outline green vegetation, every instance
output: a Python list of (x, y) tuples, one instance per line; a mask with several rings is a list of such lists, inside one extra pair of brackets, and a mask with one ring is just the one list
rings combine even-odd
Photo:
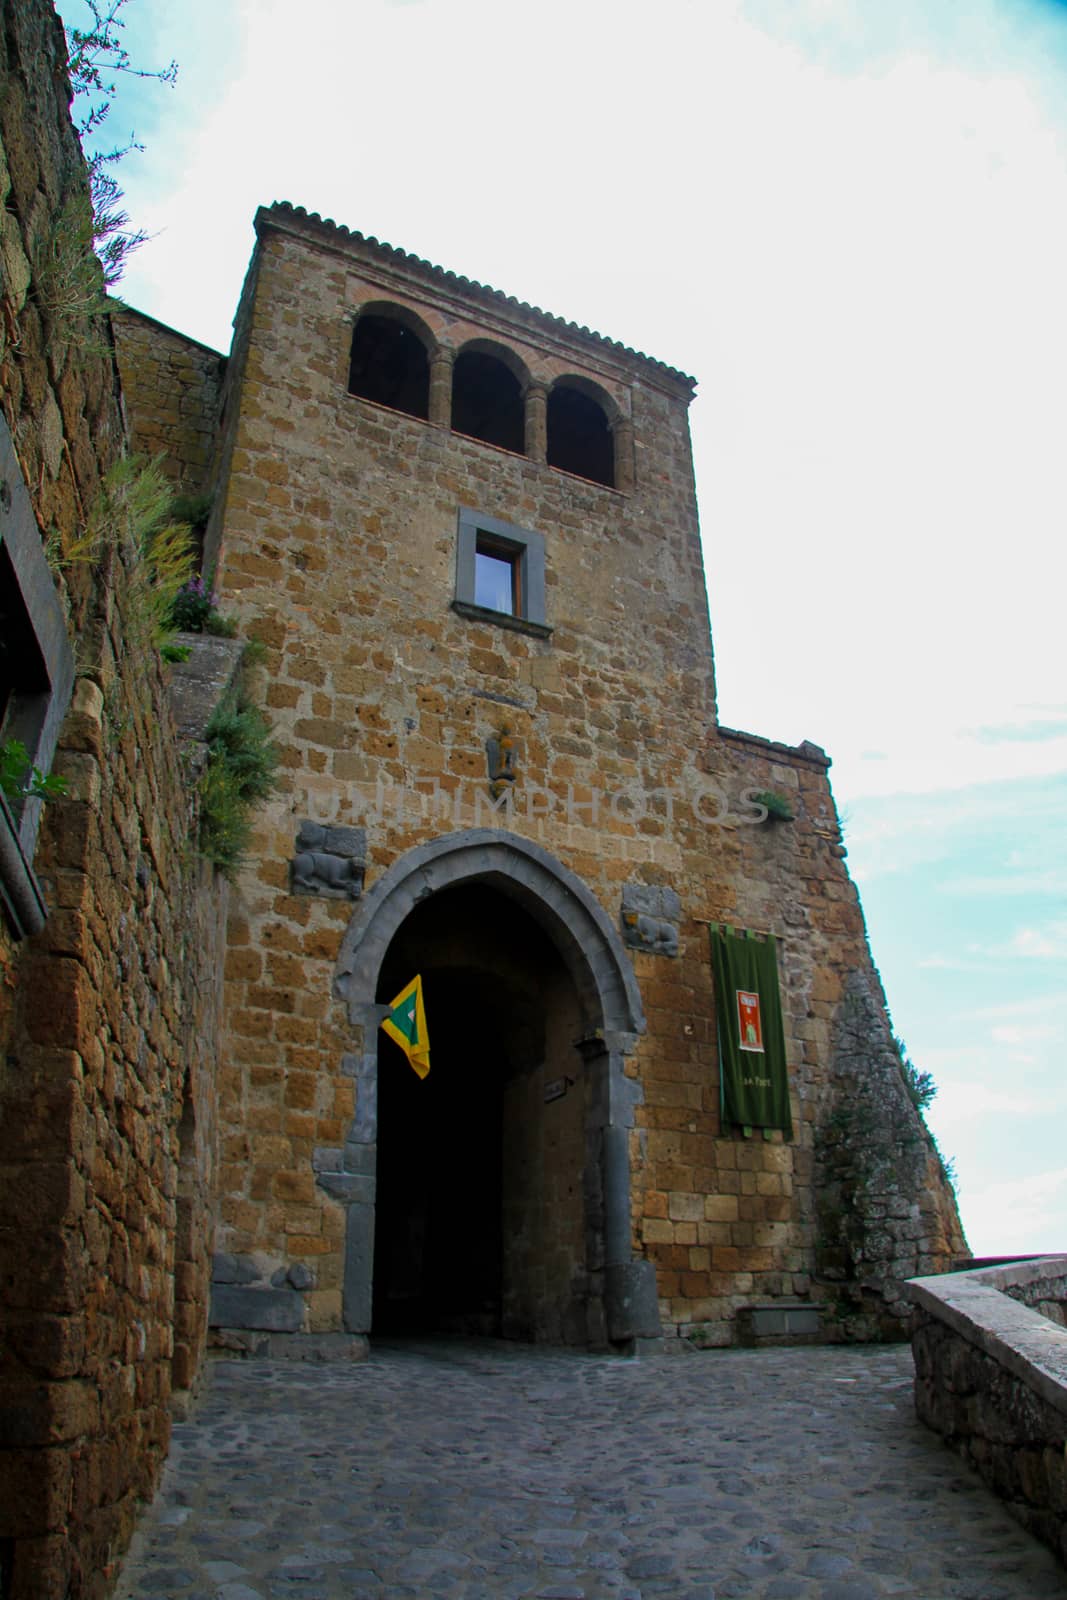
[(212, 588), (211, 577), (196, 576), (188, 580), (180, 589), (172, 602), (169, 618), (171, 624), (177, 631), (199, 633), (203, 632), (220, 637), (235, 637), (237, 630), (235, 622), (221, 616), (217, 609), (217, 598)]
[(200, 850), (226, 877), (232, 877), (248, 848), (253, 813), (274, 791), (279, 757), (266, 716), (255, 706), (242, 688), (231, 703), (217, 709), (207, 727), (208, 758), (201, 782)]
[(753, 803), (764, 807), (767, 812), (769, 820), (794, 821), (794, 813), (787, 798), (777, 792), (768, 790), (754, 793), (751, 798)]
[(120, 459), (105, 475), (100, 490), (87, 515), (83, 532), (65, 547), (55, 535), (46, 544), (46, 554), (54, 569), (62, 569), (75, 562), (96, 563), (109, 549), (117, 552), (128, 567), (127, 619), (132, 636), (140, 642), (164, 650), (177, 630), (171, 618), (178, 592), (193, 578), (196, 558), (195, 542), (187, 525), (171, 518), (172, 492), (159, 461), (130, 456)]
[(27, 798), (34, 798), (47, 801), (66, 795), (67, 781), (59, 776), (47, 775), (31, 763), (25, 744), (21, 740), (13, 739), (0, 743), (0, 792), (8, 802), (18, 803)]
[(905, 1086), (912, 1104), (923, 1114), (937, 1094), (937, 1086), (931, 1073), (917, 1069), (908, 1057), (904, 1041), (894, 1035), (893, 1041), (898, 1057)]

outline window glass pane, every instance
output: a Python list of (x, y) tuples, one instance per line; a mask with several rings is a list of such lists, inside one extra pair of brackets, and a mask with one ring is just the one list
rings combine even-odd
[(477, 550), (475, 557), (475, 603), (486, 608), (509, 614), (514, 614), (514, 566), (513, 561), (501, 556)]

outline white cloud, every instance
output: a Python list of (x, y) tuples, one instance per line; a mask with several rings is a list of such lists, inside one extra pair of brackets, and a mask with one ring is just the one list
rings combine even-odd
[(1060, 1037), (1060, 1030), (1052, 1025), (1036, 1024), (1000, 1025), (991, 1029), (991, 1037), (995, 1043), (1015, 1046), (1028, 1045)]
[(969, 1244), (977, 1255), (1067, 1251), (1067, 1166), (982, 1188), (961, 1185), (961, 1199), (966, 1206)]
[[(940, 1075), (944, 1053), (929, 1052), (924, 1059), (938, 1082), (938, 1090), (934, 1105), (936, 1109), (935, 1132), (939, 1129), (955, 1129), (962, 1123), (993, 1116), (1029, 1117), (1051, 1109), (1033, 1095), (989, 1086), (969, 1079), (965, 1080), (942, 1079)], [(960, 1052), (971, 1066), (975, 1062), (976, 1052)]]
[(1051, 994), (1037, 995), (1031, 998), (988, 1006), (977, 1007), (970, 1014), (973, 1018), (984, 1021), (1015, 1017), (1027, 1017), (1040, 1014), (1067, 1012), (1067, 993), (1060, 992)]
[(1043, 929), (1030, 927), (1019, 929), (1013, 936), (1010, 947), (1013, 954), (1029, 959), (1050, 960), (1067, 960), (1067, 922), (1054, 922)]

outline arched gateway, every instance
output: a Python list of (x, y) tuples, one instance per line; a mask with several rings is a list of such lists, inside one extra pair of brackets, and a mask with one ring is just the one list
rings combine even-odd
[[(343, 940), (334, 982), (357, 1032), (358, 1049), (344, 1063), (358, 1081), (357, 1112), (335, 1171), (319, 1172), (319, 1184), (347, 1207), (343, 1318), (349, 1333), (402, 1326), (447, 1327), (577, 1342), (624, 1344), (660, 1334), (654, 1267), (631, 1253), (629, 1134), (640, 1089), (624, 1072), (624, 1060), (645, 1028), (638, 986), (621, 940), (594, 896), (576, 876), (538, 845), (499, 829), (479, 829), (448, 835), (408, 852), (377, 880), (360, 903)], [(424, 1083), (417, 1080), (379, 1028), (388, 1000), (419, 969), (424, 975), (434, 1069)]]

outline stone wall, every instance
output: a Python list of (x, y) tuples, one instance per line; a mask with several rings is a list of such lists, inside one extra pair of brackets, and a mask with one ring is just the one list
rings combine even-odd
[[(36, 0), (6, 0), (0, 34), (0, 172), (2, 235), (0, 398), (19, 462), (6, 491), (28, 492), (42, 545), (33, 558), (78, 645), (74, 692), (62, 718), (53, 768), (67, 780), (67, 795), (46, 805), (32, 862), (48, 913), (41, 931), (17, 940), (10, 924), (0, 928), (0, 1276), (5, 1286), (0, 1343), (0, 1589), (14, 1600), (68, 1600), (106, 1594), (140, 1502), (151, 1492), (168, 1446), (170, 1392), (191, 1382), (203, 1348), (215, 1129), (213, 1066), (219, 1023), (220, 932), (225, 899), (190, 847), (197, 819), (168, 708), (161, 662), (129, 624), (133, 548), (113, 544), (94, 562), (57, 560), (83, 532), (104, 475), (126, 445), (107, 315), (86, 315), (59, 292), (72, 271), (96, 296), (100, 277), (72, 221), (85, 216), (86, 176), (69, 118), (62, 30), (50, 8)], [(50, 538), (51, 574), (41, 555)]]
[(226, 360), (217, 352), (128, 307), (114, 305), (111, 318), (132, 449), (151, 458), (161, 458), (168, 476), (182, 495), (198, 495), (207, 489), (211, 476), (218, 425), (218, 410)]
[(913, 1282), (906, 1291), (918, 1307), (912, 1339), (916, 1373), (915, 1394), (917, 1414), (982, 1475), (1019, 1521), (1067, 1563), (1067, 1332), (1024, 1303), (1035, 1295), (1061, 1307), (1067, 1294), (1067, 1258), (1056, 1257)]
[[(730, 1340), (738, 1313), (750, 1305), (798, 1298), (820, 1307), (824, 1336), (835, 1338), (901, 1337), (905, 1326), (899, 1280), (946, 1264), (965, 1248), (953, 1197), (930, 1137), (906, 1095), (857, 894), (849, 878), (823, 751), (809, 743), (795, 749), (723, 728), (702, 753), (704, 768), (734, 805), (708, 832), (704, 920), (776, 934), (788, 1060), (794, 1094), (792, 1142), (777, 1135), (747, 1139), (717, 1125), (718, 1090), (706, 928), (694, 928), (682, 953), (678, 975), (693, 985), (703, 1017), (678, 1015), (677, 991), (645, 988), (650, 1030), (660, 1042), (644, 1072), (645, 1106), (637, 1115), (648, 1130), (634, 1156), (647, 1178), (640, 1234), (659, 1272), (665, 1325), (707, 1344)], [(735, 802), (743, 794), (773, 793), (787, 802), (793, 819), (752, 822), (753, 811)], [(853, 1248), (840, 1249), (844, 1229)]]

